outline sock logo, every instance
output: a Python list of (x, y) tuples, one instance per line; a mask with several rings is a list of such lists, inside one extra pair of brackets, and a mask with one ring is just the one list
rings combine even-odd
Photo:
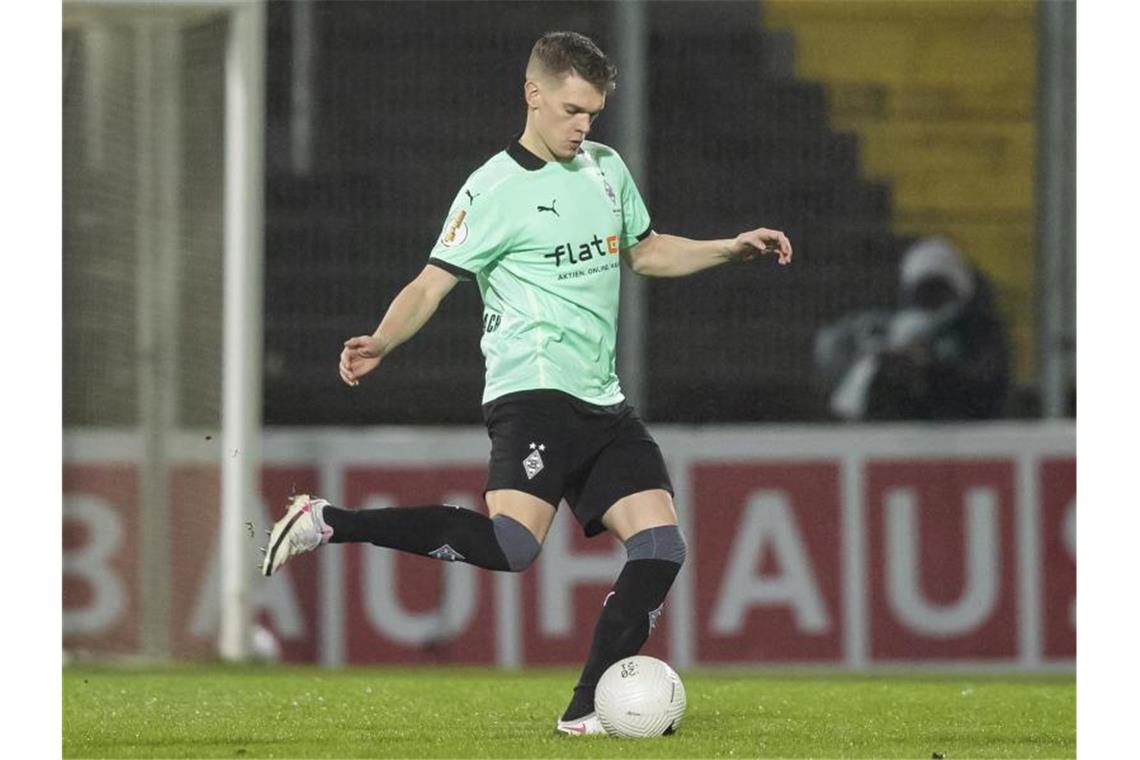
[(436, 559), (451, 562), (465, 559), (463, 555), (454, 550), (449, 544), (445, 544), (440, 547), (430, 552), (429, 556)]
[(663, 611), (664, 602), (659, 607), (654, 610), (652, 610), (648, 613), (649, 617), (649, 631), (652, 632), (656, 625), (658, 619)]
[(522, 465), (529, 481), (532, 479), (540, 472), (544, 469), (544, 463), (540, 452), (545, 451), (545, 445), (532, 442), (529, 446), (531, 453), (523, 460)]

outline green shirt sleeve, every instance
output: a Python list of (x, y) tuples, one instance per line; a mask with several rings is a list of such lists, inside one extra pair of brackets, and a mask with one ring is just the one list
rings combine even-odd
[(631, 248), (647, 236), (651, 230), (651, 221), (649, 213), (633, 178), (624, 162), (619, 158), (619, 177), (620, 187), (619, 192), (621, 203), (623, 222), (623, 227), (620, 244), (621, 249)]
[(474, 279), (477, 274), (492, 264), (508, 250), (511, 236), (511, 229), (506, 220), (505, 210), (491, 192), (482, 192), (469, 181), (460, 191), (453, 202), (442, 231), (429, 256), (429, 262), (442, 268), (461, 279)]

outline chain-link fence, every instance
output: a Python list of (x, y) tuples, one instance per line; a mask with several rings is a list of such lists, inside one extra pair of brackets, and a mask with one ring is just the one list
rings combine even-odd
[[(85, 547), (64, 562), (65, 637), (78, 650), (96, 633), (116, 651), (169, 653), (169, 618), (197, 603), (189, 584), (169, 582), (174, 571), (169, 555), (172, 532), (217, 525), (217, 476), (171, 466), (181, 431), (203, 430), (202, 450), (217, 453), (222, 389), (222, 283), (225, 20), (135, 10), (129, 15), (93, 15), (63, 30), (63, 412), (65, 431), (132, 434), (137, 446), (77, 451), (72, 438), (66, 443), (64, 548)], [(138, 595), (128, 594), (110, 568), (131, 566), (138, 560)], [(92, 454), (122, 469), (102, 472), (85, 468), (82, 457)], [(131, 504), (131, 517), (124, 522), (115, 511)]]
[(63, 169), (64, 235), (64, 419), (67, 426), (134, 427), (157, 404), (177, 426), (218, 426), (221, 380), (221, 330), (224, 23), (196, 25), (106, 24), (64, 31)]
[[(647, 283), (644, 411), (655, 421), (827, 420), (831, 388), (820, 368), (816, 342), (822, 328), (857, 312), (892, 312), (899, 302), (899, 257), (910, 242), (927, 234), (949, 235), (967, 257), (983, 262), (997, 279), (998, 317), (1012, 346), (1003, 360), (1011, 388), (1036, 386), (1032, 252), (1032, 107), (1033, 80), (1031, 3), (921, 4), (931, 6), (972, 5), (988, 35), (1013, 35), (1015, 52), (965, 50), (984, 62), (912, 83), (897, 68), (909, 65), (891, 48), (870, 49), (836, 76), (812, 62), (845, 54), (829, 34), (848, 14), (861, 30), (885, 26), (900, 39), (934, 39), (947, 62), (958, 52), (950, 43), (963, 12), (937, 8), (901, 27), (892, 3), (715, 3), (646, 3), (648, 107), (642, 139), (647, 162), (639, 175), (657, 230), (695, 237), (725, 237), (758, 225), (782, 228), (790, 234), (799, 255), (794, 266), (719, 269), (680, 281)], [(459, 287), (427, 326), (363, 389), (347, 389), (337, 379), (334, 360), (344, 337), (372, 330), (390, 299), (423, 265), (450, 199), (469, 173), (522, 130), (521, 77), (530, 46), (541, 32), (564, 27), (587, 33), (612, 54), (622, 42), (618, 3), (336, 3), (270, 4), (265, 408), (267, 424), (477, 423), (483, 367), (477, 349), (480, 309), (474, 287)], [(931, 159), (955, 147), (967, 153), (984, 144), (991, 159), (962, 165), (978, 177), (933, 178)], [(1004, 210), (980, 211), (955, 196), (995, 183), (1017, 191)], [(899, 149), (919, 170), (893, 174), (882, 158), (882, 132), (911, 135)], [(984, 78), (988, 60), (1016, 71), (995, 85)], [(608, 112), (590, 137), (609, 142), (615, 126)], [(884, 61), (879, 68), (855, 65), (876, 55)]]
[[(1042, 288), (1033, 266), (1033, 65), (1034, 12), (1030, 3), (925, 4), (929, 16), (895, 18), (881, 46), (934, 39), (933, 58), (954, 61), (953, 36), (967, 5), (1025, 54), (981, 51), (1015, 73), (989, 81), (984, 62), (963, 73), (949, 66), (900, 80), (898, 55), (834, 50), (837, 19), (878, 28), (891, 3), (742, 3), (646, 5), (648, 106), (640, 177), (657, 229), (696, 237), (727, 236), (759, 224), (785, 229), (795, 242), (799, 260), (785, 271), (766, 266), (720, 269), (679, 282), (651, 281), (646, 286), (645, 412), (658, 421), (816, 420), (831, 414), (814, 350), (821, 328), (857, 311), (894, 309), (898, 301), (898, 257), (910, 241), (925, 234), (946, 234), (991, 277), (1009, 342), (1012, 387), (1038, 387), (1034, 308)], [(615, 4), (285, 2), (268, 5), (265, 419), (268, 424), (477, 423), (482, 369), (477, 343), (480, 308), (474, 288), (460, 287), (430, 323), (364, 392), (342, 387), (332, 366), (341, 340), (373, 328), (390, 298), (421, 268), (450, 198), (467, 174), (521, 130), (520, 85), (527, 52), (537, 35), (550, 28), (579, 28), (612, 52), (621, 43)], [(216, 424), (220, 384), (221, 36), (206, 24), (182, 30), (173, 48), (122, 24), (69, 32), (65, 40), (65, 419), (69, 425), (136, 425), (147, 397), (186, 424)], [(1007, 204), (962, 199), (995, 177)], [(145, 60), (160, 49), (178, 98)], [(592, 136), (606, 142), (615, 125), (603, 117)], [(837, 73), (821, 62), (846, 57), (849, 68)], [(152, 260), (139, 250), (167, 251)]]

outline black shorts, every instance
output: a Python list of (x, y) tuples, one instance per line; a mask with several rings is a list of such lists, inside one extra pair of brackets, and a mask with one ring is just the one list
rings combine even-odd
[(624, 401), (611, 406), (596, 406), (557, 390), (534, 390), (508, 394), (483, 405), (483, 413), (492, 445), (486, 490), (513, 489), (529, 493), (557, 507), (564, 497), (588, 537), (605, 531), (601, 518), (618, 499), (642, 491), (656, 489), (673, 490), (660, 449), (632, 407)]

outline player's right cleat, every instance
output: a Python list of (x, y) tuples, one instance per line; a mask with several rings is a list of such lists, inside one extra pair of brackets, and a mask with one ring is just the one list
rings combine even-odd
[(559, 720), (556, 726), (556, 733), (573, 736), (588, 735), (604, 735), (605, 731), (596, 713), (592, 712), (576, 720), (563, 721), (565, 720)]
[(311, 551), (329, 540), (332, 534), (332, 529), (325, 525), (321, 516), (322, 508), (330, 503), (325, 500), (303, 494), (291, 497), (285, 514), (270, 530), (269, 541), (261, 567), (263, 575), (269, 576), (276, 572), (286, 561), (301, 554)]

